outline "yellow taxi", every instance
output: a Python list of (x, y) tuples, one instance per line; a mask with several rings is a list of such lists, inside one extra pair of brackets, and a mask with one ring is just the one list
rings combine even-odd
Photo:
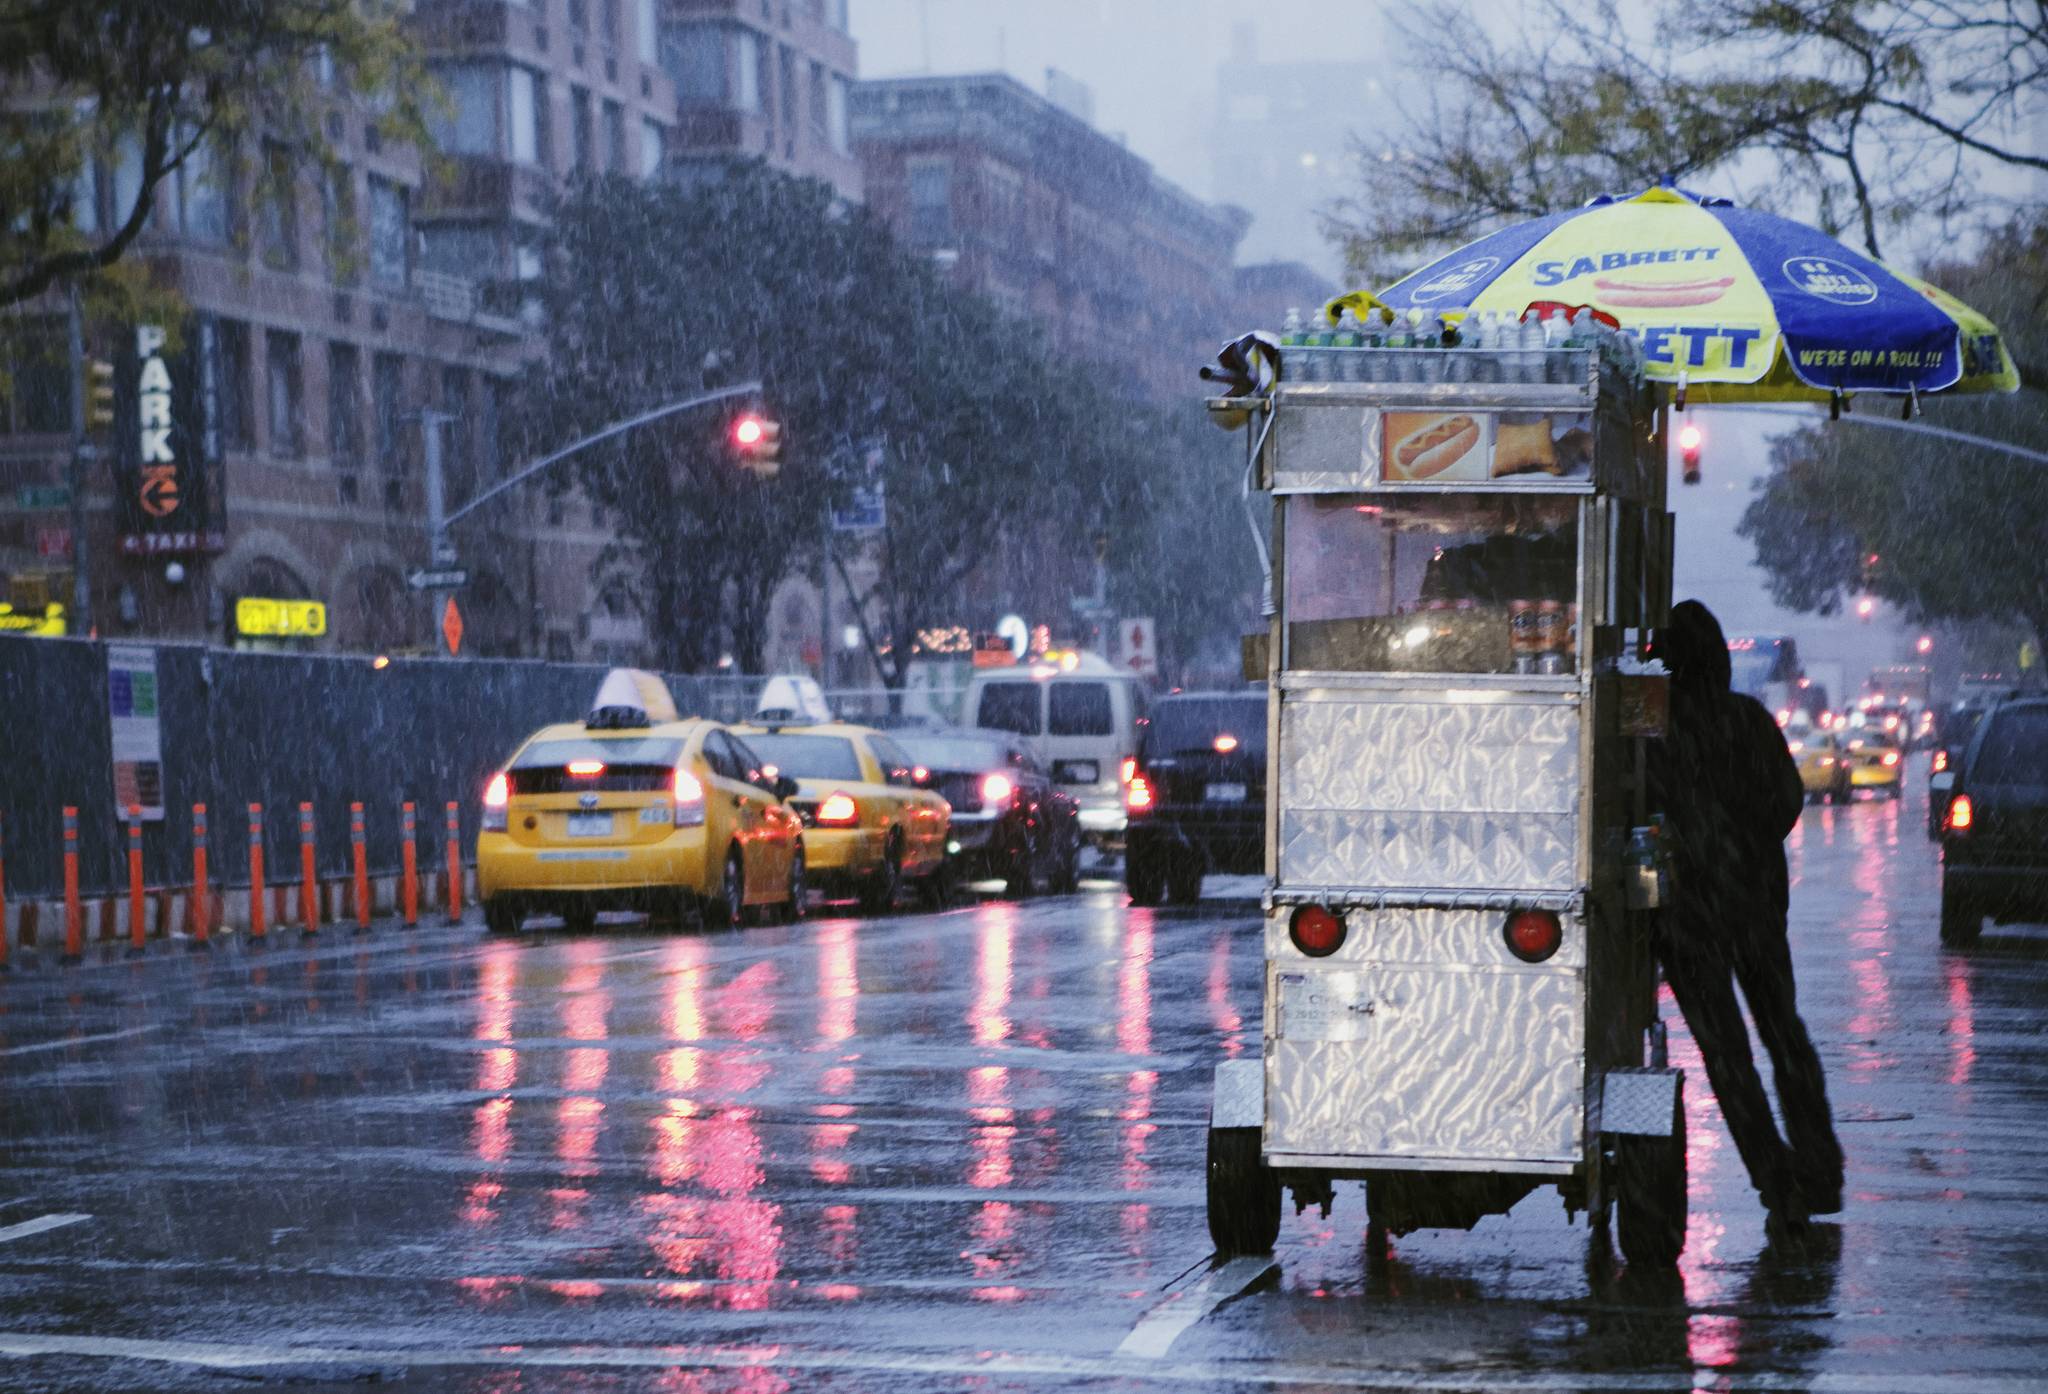
[(802, 822), (808, 876), (824, 891), (856, 894), (864, 913), (889, 911), (906, 882), (915, 884), (929, 904), (943, 904), (951, 895), (952, 868), (947, 853), (951, 809), (944, 797), (922, 785), (922, 776), (911, 757), (885, 733), (863, 726), (833, 721), (766, 721), (734, 726), (734, 731), (780, 777), (795, 779), (797, 791), (788, 802)]
[(804, 913), (807, 876), (801, 824), (783, 800), (797, 787), (765, 771), (763, 760), (727, 728), (709, 720), (679, 718), (665, 685), (651, 674), (619, 669), (608, 675), (586, 719), (543, 727), (527, 739), (486, 785), (477, 853), (479, 886), (487, 925), (494, 932), (513, 932), (528, 913), (559, 913), (571, 929), (587, 929), (602, 910), (629, 909), (688, 925), (738, 926), (751, 914), (773, 908), (791, 920)]
[(1880, 797), (1897, 800), (1902, 794), (1903, 759), (1903, 742), (1899, 730), (1872, 724), (1848, 729), (1843, 735), (1844, 755), (1849, 764), (1852, 789), (1870, 790)]
[(1831, 731), (1807, 729), (1788, 732), (1788, 747), (1798, 766), (1803, 789), (1809, 800), (1845, 804), (1852, 796), (1851, 770), (1837, 735)]

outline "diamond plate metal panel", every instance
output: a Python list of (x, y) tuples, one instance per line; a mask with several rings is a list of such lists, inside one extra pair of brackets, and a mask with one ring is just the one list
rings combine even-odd
[[(1267, 1151), (1379, 1159), (1468, 1158), (1506, 1165), (1521, 1160), (1578, 1161), (1584, 1116), (1579, 974), (1380, 968), (1354, 970), (1340, 987), (1371, 1007), (1347, 1013), (1346, 1031), (1368, 1023), (1353, 1039), (1332, 1041), (1278, 1037), (1266, 1042)], [(1278, 990), (1276, 969), (1269, 971), (1269, 996)]]
[(1412, 700), (1332, 690), (1283, 697), (1277, 774), (1279, 883), (1538, 891), (1569, 891), (1577, 882), (1580, 711), (1576, 702)]
[(1672, 1129), (1677, 1085), (1682, 1072), (1675, 1069), (1619, 1068), (1609, 1070), (1603, 1075), (1600, 1126), (1602, 1132), (1654, 1136), (1670, 1136)]

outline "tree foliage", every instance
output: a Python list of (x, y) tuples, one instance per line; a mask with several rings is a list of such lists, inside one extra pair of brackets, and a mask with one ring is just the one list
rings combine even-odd
[[(1224, 439), (1099, 389), (1089, 368), (1054, 355), (1035, 328), (946, 283), (928, 262), (899, 248), (872, 213), (838, 203), (828, 187), (742, 163), (691, 189), (611, 178), (577, 185), (556, 211), (541, 296), (547, 357), (530, 372), (517, 427), (528, 455), (718, 381), (761, 380), (764, 410), (784, 425), (781, 473), (765, 481), (740, 469), (725, 439), (729, 412), (674, 417), (584, 461), (580, 483), (618, 530), (616, 554), (664, 662), (700, 669), (728, 650), (746, 671), (759, 671), (770, 596), (789, 574), (821, 566), (828, 509), (872, 481), (885, 489), (888, 529), (868, 544), (840, 539), (835, 584), (857, 582), (867, 640), (886, 681), (900, 686), (921, 630), (986, 625), (1011, 606), (1059, 622), (1071, 597), (1092, 585), (1095, 537), (1113, 534), (1111, 597), (1150, 609), (1185, 653), (1209, 633), (1237, 634), (1236, 598), (1256, 582), (1240, 534), (1222, 534), (1213, 517), (1233, 506)], [(861, 544), (871, 565), (846, 565)]]
[[(146, 225), (156, 187), (205, 145), (232, 155), (257, 131), (322, 161), (331, 156), (319, 115), (340, 94), (376, 105), (387, 136), (414, 140), (423, 129), (418, 65), (403, 29), (399, 0), (0, 0), (0, 84), (10, 97), (0, 115), (0, 307), (32, 299), (59, 282), (107, 269), (122, 258)], [(93, 181), (95, 165), (117, 172), (103, 221)]]
[[(1851, 594), (1867, 592), (1897, 604), (1919, 620), (2016, 622), (2032, 629), (2038, 647), (2048, 642), (2048, 466), (1942, 439), (1853, 424), (1813, 427), (1777, 439), (1771, 466), (1739, 527), (1751, 541), (1776, 601), (1795, 609), (1832, 615)], [(2048, 229), (2007, 228), (1972, 263), (1939, 269), (1935, 277), (1993, 316), (2014, 339), (2014, 355), (2035, 362), (2048, 345), (2040, 309), (2048, 299)], [(2008, 397), (1965, 398), (1931, 404), (1925, 419), (1935, 425), (2048, 451), (2048, 426), (2032, 393)]]
[(1979, 175), (1989, 165), (2048, 171), (2025, 137), (2048, 64), (2048, 8), (1990, 0), (1733, 0), (1712, 7), (1664, 0), (1652, 7), (1544, 0), (1505, 38), (1495, 7), (1438, 0), (1403, 24), (1413, 72), (1429, 74), (1428, 95), (1408, 110), (1409, 129), (1359, 146), (1364, 186), (1327, 215), (1328, 228), (1360, 275), (1386, 280), (1415, 258), (1498, 227), (1668, 178), (1684, 185), (1711, 178), (1717, 192), (1740, 192), (1745, 202), (1795, 213), (1879, 255), (1885, 234), (1905, 220), (1932, 217), (1948, 226), (1979, 209)]

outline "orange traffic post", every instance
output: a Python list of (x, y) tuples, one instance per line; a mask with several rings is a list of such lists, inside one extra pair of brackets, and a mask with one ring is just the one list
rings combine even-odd
[(405, 801), (402, 806), (402, 840), (401, 844), (402, 866), (401, 891), (403, 921), (406, 928), (416, 927), (418, 907), (418, 882), (415, 807), (413, 801)]
[(11, 971), (8, 961), (9, 949), (6, 928), (4, 863), (4, 817), (0, 817), (0, 973)]
[(140, 804), (131, 804), (128, 809), (127, 825), (128, 837), (129, 917), (130, 956), (140, 955), (144, 951), (146, 938), (144, 900), (143, 851)]
[(63, 879), (66, 915), (64, 961), (73, 964), (82, 960), (83, 919), (79, 896), (79, 872), (78, 811), (76, 806), (64, 806), (62, 811), (63, 825)]
[(461, 858), (459, 804), (451, 800), (446, 806), (447, 915), (451, 924), (460, 922), (462, 915), (462, 862)]
[(299, 814), (301, 847), (301, 911), (302, 933), (309, 936), (317, 933), (319, 920), (315, 858), (315, 840), (313, 804), (302, 801)]
[(206, 804), (193, 804), (193, 860), (194, 884), (190, 903), (193, 923), (192, 948), (197, 948), (209, 944), (211, 911), (208, 880), (208, 837)]
[(249, 900), (251, 940), (263, 940), (267, 934), (264, 855), (262, 832), (262, 807), (260, 803), (249, 803), (248, 808), (250, 887)]
[(364, 809), (361, 802), (353, 802), (350, 806), (350, 830), (352, 858), (354, 902), (358, 931), (366, 930), (370, 927), (371, 913), (366, 854)]

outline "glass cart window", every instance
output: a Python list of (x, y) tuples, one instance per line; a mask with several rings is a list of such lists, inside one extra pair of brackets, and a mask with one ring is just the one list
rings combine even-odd
[(1570, 673), (1576, 664), (1578, 500), (1527, 495), (1297, 495), (1286, 498), (1285, 597), (1290, 670), (1485, 673)]

